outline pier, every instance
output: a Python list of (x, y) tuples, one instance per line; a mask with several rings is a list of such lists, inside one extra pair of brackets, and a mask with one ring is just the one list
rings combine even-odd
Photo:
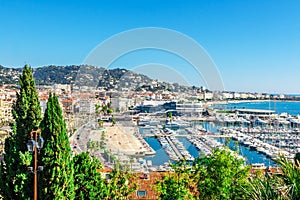
[(166, 139), (173, 150), (177, 156), (179, 160), (183, 159), (183, 156), (182, 155), (176, 147), (169, 137), (166, 137)]
[[(255, 110), (255, 112), (262, 112), (258, 116), (260, 117), (245, 118), (241, 116), (243, 114), (231, 113), (227, 114), (219, 113), (216, 116), (206, 117), (200, 121), (213, 121), (215, 126), (209, 127), (211, 123), (198, 124), (191, 118), (186, 118), (187, 123), (183, 123), (185, 118), (181, 117), (174, 124), (179, 126), (179, 131), (173, 131), (178, 127), (170, 127), (163, 129), (164, 125), (146, 125), (140, 135), (140, 137), (147, 138), (163, 138), (163, 143), (170, 147), (164, 147), (164, 151), (168, 154), (171, 160), (185, 159), (187, 156), (182, 153), (181, 145), (176, 142), (179, 138), (185, 138), (197, 148), (197, 150), (201, 152), (205, 155), (210, 155), (214, 148), (219, 148), (224, 149), (224, 145), (216, 138), (229, 138), (233, 140), (237, 140), (239, 144), (246, 148), (253, 150), (258, 154), (264, 155), (264, 159), (273, 160), (277, 159), (279, 155), (283, 155), (290, 159), (294, 157), (296, 149), (300, 147), (300, 129), (286, 125), (286, 124), (290, 123), (289, 119), (279, 118), (270, 118), (268, 112), (267, 114), (260, 110), (259, 111)], [(147, 119), (151, 122), (157, 120), (156, 117), (152, 119)], [(247, 110), (244, 112), (254, 112), (253, 110)], [(200, 118), (194, 119), (198, 122)], [(237, 154), (233, 150), (232, 154)], [(245, 110), (238, 110), (241, 112)], [(190, 124), (187, 126), (184, 124)]]
[(180, 160), (184, 159), (190, 161), (194, 160), (194, 157), (191, 156), (189, 152), (185, 149), (184, 145), (174, 136), (175, 132), (170, 129), (165, 129), (164, 132), (159, 134), (163, 136), (162, 137), (158, 137), (158, 139), (161, 145), (172, 160)]
[[(229, 138), (233, 136), (233, 134), (220, 134), (211, 133), (207, 134), (201, 134), (203, 135), (195, 134), (180, 134), (172, 135), (173, 136), (178, 137), (182, 137), (186, 138), (192, 136), (197, 137), (206, 136), (220, 138)], [(141, 136), (145, 138), (150, 137), (170, 137), (171, 135), (168, 135), (160, 133), (148, 133), (146, 134), (141, 134)]]

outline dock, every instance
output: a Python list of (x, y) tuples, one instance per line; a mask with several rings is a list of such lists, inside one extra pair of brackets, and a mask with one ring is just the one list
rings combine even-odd
[(179, 160), (183, 159), (183, 156), (182, 155), (176, 147), (169, 137), (166, 137), (166, 139), (173, 150), (179, 159)]
[[(197, 134), (178, 134), (173, 136), (178, 137), (182, 137), (186, 138), (192, 136), (196, 137), (205, 136), (213, 137), (218, 138), (229, 138), (233, 136), (233, 134), (220, 134), (210, 133), (208, 134), (199, 135)], [(159, 133), (148, 133), (146, 134), (142, 134), (140, 135), (144, 138), (151, 137), (170, 137), (170, 136), (165, 134)]]

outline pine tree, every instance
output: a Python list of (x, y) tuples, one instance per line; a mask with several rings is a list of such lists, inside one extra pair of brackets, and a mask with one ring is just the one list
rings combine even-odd
[(25, 65), (22, 73), (19, 79), (20, 89), (17, 93), (17, 98), (13, 105), (13, 115), (14, 121), (11, 125), (12, 131), (5, 142), (5, 149), (4, 162), (2, 163), (0, 168), (1, 172), (1, 187), (0, 191), (3, 198), (6, 199), (31, 199), (33, 192), (33, 176), (27, 170), (27, 166), (31, 165), (32, 157), (28, 151), (27, 153), (27, 142), (30, 137), (30, 133), (33, 129), (37, 129), (39, 127), (41, 120), (41, 111), (40, 104), (36, 90), (36, 88), (32, 73), (31, 67)]
[(45, 144), (41, 151), (39, 160), (42, 160), (42, 164), (44, 167), (44, 171), (40, 173), (40, 195), (41, 199), (74, 199), (75, 195), (74, 190), (74, 177), (73, 179), (74, 172), (71, 159), (72, 155), (71, 149), (69, 141), (67, 134), (66, 125), (63, 118), (62, 111), (59, 104), (57, 96), (50, 94), (47, 104), (47, 108), (45, 112), (44, 118), (41, 124), (42, 136), (45, 140)]

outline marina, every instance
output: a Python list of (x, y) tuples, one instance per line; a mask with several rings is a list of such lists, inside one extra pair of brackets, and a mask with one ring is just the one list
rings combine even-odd
[[(192, 160), (200, 156), (204, 155), (206, 156), (211, 154), (212, 149), (217, 148), (222, 148), (226, 145), (224, 141), (228, 139), (231, 140), (227, 146), (234, 151), (236, 151), (235, 146), (233, 146), (236, 134), (229, 134), (223, 135), (216, 133), (212, 138), (210, 132), (210, 135), (206, 135), (201, 132), (197, 134), (189, 134), (183, 129), (181, 130), (177, 130), (179, 133), (174, 136), (157, 137), (145, 138), (148, 144), (153, 148), (154, 144), (158, 141), (160, 145), (160, 149), (156, 147), (156, 153), (158, 149), (160, 155), (163, 150), (166, 154), (162, 156), (161, 162), (158, 154), (153, 157), (156, 161), (152, 163), (155, 165), (157, 164), (162, 165), (166, 163), (166, 160), (176, 161), (185, 157), (181, 156), (177, 150), (182, 150), (182, 147), (190, 153), (191, 159), (184, 159), (188, 160)], [(240, 139), (238, 146), (243, 151), (237, 151), (239, 153), (241, 158), (246, 157), (245, 161), (247, 164), (256, 163), (263, 163), (267, 166), (273, 166), (275, 165), (271, 158), (275, 158), (275, 155), (270, 155), (268, 156), (265, 151), (259, 152), (257, 151), (261, 149), (255, 150), (250, 150), (250, 143), (248, 146), (246, 141), (244, 142)], [(273, 147), (274, 151), (273, 153), (275, 154), (276, 147)], [(172, 142), (177, 140), (181, 142), (181, 144), (177, 142)], [(149, 156), (148, 159), (152, 159)]]
[[(260, 108), (260, 110), (254, 109), (243, 109), (239, 111), (252, 112), (257, 112), (251, 116), (243, 113), (221, 114), (217, 114), (212, 117), (206, 117), (207, 120), (194, 120), (188, 121), (188, 117), (182, 117), (182, 119), (174, 120), (176, 124), (181, 126), (172, 126), (166, 128), (164, 119), (154, 126), (140, 127), (140, 134), (153, 149), (153, 142), (158, 141), (162, 150), (166, 152), (161, 162), (156, 155), (154, 156), (156, 160), (152, 165), (166, 165), (166, 161), (174, 162), (180, 159), (192, 160), (203, 155), (209, 155), (214, 148), (222, 148), (227, 145), (233, 151), (238, 153), (240, 158), (243, 158), (247, 164), (259, 165), (260, 163), (266, 166), (277, 166), (275, 161), (281, 154), (292, 160), (300, 147), (300, 139), (299, 128), (296, 126), (299, 120), (297, 116), (292, 116), (286, 113), (277, 114), (273, 111), (267, 112)], [(183, 151), (186, 151), (190, 154), (182, 155)], [(151, 160), (151, 156), (146, 158)], [(178, 123), (175, 121), (181, 121)]]
[[(130, 166), (133, 171), (171, 171), (170, 164), (181, 160), (192, 161), (199, 157), (210, 155), (214, 149), (218, 148), (223, 149), (227, 146), (229, 151), (238, 158), (244, 161), (245, 164), (256, 166), (276, 167), (276, 159), (282, 155), (292, 160), (300, 147), (300, 128), (297, 124), (300, 119), (299, 115), (293, 116), (287, 113), (279, 113), (262, 109), (246, 108), (239, 108), (234, 111), (222, 110), (214, 109), (210, 110), (209, 115), (194, 116), (182, 115), (167, 116), (166, 112), (142, 113), (126, 117), (122, 116), (117, 116), (118, 124), (113, 126), (109, 123), (104, 123), (104, 130), (92, 131), (89, 137), (85, 137), (84, 133), (80, 134), (80, 139), (93, 140), (100, 143), (99, 136), (105, 129), (106, 147), (109, 155), (103, 154), (106, 160), (113, 154), (122, 162)], [(105, 166), (113, 166), (114, 162), (109, 159)], [(79, 144), (77, 151), (84, 150), (84, 145)], [(95, 126), (85, 126), (85, 128), (90, 127), (97, 127)]]

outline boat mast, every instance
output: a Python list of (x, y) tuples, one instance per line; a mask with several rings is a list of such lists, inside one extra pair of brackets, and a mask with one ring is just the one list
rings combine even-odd
[(276, 101), (277, 95), (275, 98), (275, 94), (274, 97), (274, 110), (276, 114)]

